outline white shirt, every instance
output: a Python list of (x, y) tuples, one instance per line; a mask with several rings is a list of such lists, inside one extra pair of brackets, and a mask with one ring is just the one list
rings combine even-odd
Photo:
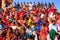
[(17, 27), (18, 26), (11, 26), (13, 27), (11, 28), (15, 30)]
[(32, 34), (32, 33), (31, 29), (26, 29), (26, 31), (27, 33)]
[(49, 26), (49, 32), (52, 28), (53, 29), (57, 32), (58, 29), (58, 25), (56, 23), (55, 25), (51, 24)]
[(58, 24), (58, 31), (60, 31), (60, 26)]

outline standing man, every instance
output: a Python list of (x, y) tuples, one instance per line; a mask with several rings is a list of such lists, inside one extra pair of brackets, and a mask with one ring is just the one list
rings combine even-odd
[[(55, 40), (55, 36), (60, 34), (57, 33), (58, 29), (58, 24), (57, 26), (55, 19), (54, 21), (53, 19), (51, 24), (49, 24), (49, 35), (51, 40)], [(57, 39), (56, 38), (56, 40), (57, 40)]]

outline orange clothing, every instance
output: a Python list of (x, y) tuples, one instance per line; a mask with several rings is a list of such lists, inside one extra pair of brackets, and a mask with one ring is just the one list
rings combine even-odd
[(40, 39), (42, 40), (46, 40), (46, 37), (48, 33), (48, 28), (46, 27), (42, 27), (40, 33)]
[(6, 36), (6, 40), (10, 40), (9, 31), (8, 29)]

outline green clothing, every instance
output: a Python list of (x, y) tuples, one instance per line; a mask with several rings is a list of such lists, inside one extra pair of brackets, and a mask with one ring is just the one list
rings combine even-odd
[(51, 29), (49, 33), (50, 37), (51, 40), (54, 40), (55, 39), (55, 35), (60, 35), (53, 29)]

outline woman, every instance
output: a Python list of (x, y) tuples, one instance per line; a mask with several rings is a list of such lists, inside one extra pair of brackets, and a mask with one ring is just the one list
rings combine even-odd
[(46, 39), (48, 32), (48, 26), (47, 28), (46, 23), (43, 23), (40, 33), (40, 40), (46, 40)]

